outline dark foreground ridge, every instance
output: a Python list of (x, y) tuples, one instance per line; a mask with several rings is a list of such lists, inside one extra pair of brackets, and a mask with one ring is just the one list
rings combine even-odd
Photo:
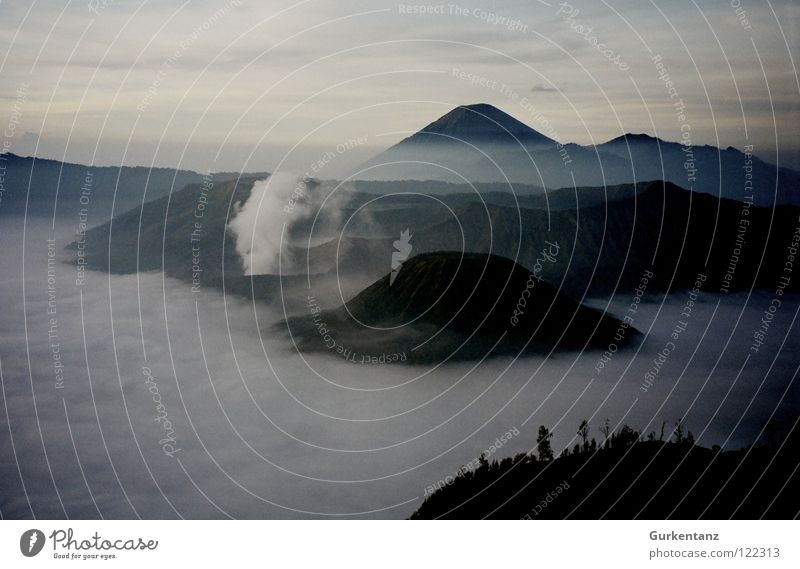
[[(389, 273), (336, 310), (320, 311), (312, 306), (309, 314), (289, 319), (286, 323), (300, 351), (334, 352), (348, 360), (350, 354), (375, 356), (403, 354), (399, 361), (427, 363), (449, 360), (473, 360), (488, 356), (534, 353), (546, 354), (552, 350), (606, 349), (612, 341), (620, 347), (635, 337), (637, 332), (620, 321), (576, 302), (539, 277), (539, 264), (530, 270), (509, 259), (495, 255), (438, 252), (422, 254), (407, 260), (392, 281)], [(558, 254), (557, 246), (551, 245), (551, 250), (542, 250), (542, 263)]]
[(426, 490), (426, 499), (411, 519), (449, 518), (454, 519), (751, 519), (794, 519), (800, 512), (800, 478), (796, 469), (800, 438), (796, 434), (765, 444), (729, 451), (695, 445), (692, 437), (683, 433), (669, 441), (662, 441), (652, 433), (643, 439), (632, 428), (625, 426), (599, 448), (595, 440), (576, 445), (573, 450), (553, 459), (549, 447), (549, 432), (542, 426), (539, 432), (539, 456), (523, 453), (497, 461), (489, 461), (482, 455), (475, 468), (462, 469), (448, 480)]

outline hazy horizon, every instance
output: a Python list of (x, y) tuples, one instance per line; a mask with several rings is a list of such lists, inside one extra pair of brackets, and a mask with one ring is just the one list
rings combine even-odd
[[(348, 175), (354, 167), (365, 161), (378, 155), (396, 143), (385, 146), (369, 146), (365, 145), (347, 152), (349, 160), (344, 159), (331, 170), (335, 175), (343, 177)], [(164, 163), (160, 164), (138, 163), (96, 162), (91, 164), (80, 162), (72, 162), (81, 165), (100, 167), (114, 167), (119, 166), (153, 168), (178, 168), (175, 164)], [(22, 154), (9, 150), (9, 153), (25, 158), (35, 158), (39, 160), (49, 160), (71, 162), (58, 155), (44, 155)], [(258, 169), (255, 165), (250, 169), (244, 170), (212, 169), (211, 172), (221, 172), (225, 171), (236, 172), (243, 174), (257, 174), (269, 172), (271, 168)], [(283, 165), (283, 169), (287, 171), (295, 171), (307, 165), (302, 163)], [(645, 135), (656, 138), (653, 133), (634, 130), (624, 134), (633, 135)], [(767, 163), (776, 165), (768, 158), (755, 151), (753, 155)], [(414, 130), (409, 130), (407, 134), (411, 135), (425, 127), (438, 116)], [(332, 151), (330, 147), (319, 147), (318, 152), (320, 156)], [(781, 164), (781, 167), (796, 169), (800, 166), (800, 161), (796, 164)], [(201, 173), (207, 172), (208, 168), (193, 169), (185, 167), (181, 168)], [(661, 141), (680, 144), (680, 140), (669, 140), (659, 137)], [(597, 145), (614, 139), (596, 141)], [(329, 176), (321, 176), (320, 179), (336, 179)], [(476, 103), (466, 103), (452, 107), (463, 106)], [(743, 148), (731, 146), (743, 153)], [(560, 141), (567, 144), (573, 141)]]
[(586, 145), (605, 141), (627, 132), (645, 132), (666, 140), (682, 140), (672, 103), (683, 101), (694, 144), (739, 148), (753, 144), (755, 154), (770, 163), (797, 167), (799, 146), (792, 127), (800, 117), (794, 58), (800, 43), (795, 29), (780, 24), (796, 20), (800, 6), (788, 1), (769, 3), (769, 9), (738, 11), (727, 3), (700, 8), (693, 4), (620, 2), (608, 7), (594, 3), (506, 2), (414, 5), (395, 2), (354, 0), (333, 5), (317, 2), (257, 4), (240, 0), (193, 2), (174, 7), (115, 1), (64, 6), (52, 0), (31, 5), (0, 3), (3, 87), (0, 93), (0, 117), (5, 125), (16, 116), (16, 127), (3, 150), (84, 164), (163, 166), (197, 170), (255, 171), (302, 168), (348, 140), (366, 139), (326, 166), (333, 178), (457, 106), (484, 100), (541, 132), (545, 123), (551, 125), (560, 141)]

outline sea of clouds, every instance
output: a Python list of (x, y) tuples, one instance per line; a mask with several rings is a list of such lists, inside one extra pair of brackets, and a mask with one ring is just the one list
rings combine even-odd
[[(2, 372), (0, 418), (0, 512), (3, 518), (186, 518), (407, 517), (420, 505), (426, 487), (459, 470), (511, 429), (519, 431), (494, 459), (532, 449), (539, 424), (553, 428), (555, 449), (571, 444), (580, 419), (589, 418), (595, 438), (604, 419), (656, 432), (682, 417), (701, 445), (723, 444), (731, 449), (772, 436), (797, 416), (798, 408), (796, 299), (785, 299), (758, 354), (750, 352), (751, 339), (771, 298), (764, 294), (698, 297), (690, 322), (647, 392), (641, 389), (645, 376), (667, 341), (686, 302), (686, 293), (645, 297), (633, 326), (649, 335), (640, 347), (614, 353), (597, 373), (598, 352), (520, 359), (504, 358), (432, 368), (352, 364), (327, 354), (299, 357), (287, 339), (271, 330), (283, 316), (280, 306), (245, 300), (213, 290), (192, 293), (190, 285), (155, 273), (121, 276), (89, 271), (82, 286), (75, 286), (76, 268), (63, 248), (73, 239), (73, 226), (42, 220), (0, 217), (0, 368)], [(53, 287), (48, 292), (48, 241), (52, 236), (56, 243)], [(631, 296), (622, 294), (609, 305), (612, 313), (623, 314)]]

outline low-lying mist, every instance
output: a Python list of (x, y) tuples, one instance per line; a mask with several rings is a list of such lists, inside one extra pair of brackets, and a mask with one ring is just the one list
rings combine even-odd
[[(800, 304), (796, 298), (784, 298), (757, 353), (749, 349), (772, 297), (761, 293), (720, 296), (700, 293), (686, 318), (687, 292), (644, 297), (632, 324), (647, 337), (639, 346), (615, 352), (564, 353), (550, 357), (504, 358), (432, 367), (351, 363), (330, 354), (298, 355), (287, 338), (271, 330), (285, 316), (280, 304), (255, 303), (206, 289), (194, 294), (189, 284), (152, 273), (123, 276), (87, 271), (83, 279), (63, 251), (73, 228), (28, 221), (23, 244), (23, 219), (1, 218), (3, 272), (0, 278), (0, 363), (2, 372), (0, 510), (4, 518), (183, 518), (407, 517), (422, 503), (424, 489), (453, 473), (511, 431), (492, 459), (533, 449), (539, 424), (553, 429), (555, 449), (570, 445), (580, 420), (588, 417), (595, 437), (606, 418), (613, 427), (623, 421), (638, 429), (669, 432), (681, 417), (701, 445), (734, 448), (773, 436), (775, 425), (792, 424), (798, 410), (796, 346), (800, 340), (794, 321)], [(610, 312), (622, 317), (632, 299), (625, 293), (611, 301)], [(678, 321), (688, 324), (673, 338)]]

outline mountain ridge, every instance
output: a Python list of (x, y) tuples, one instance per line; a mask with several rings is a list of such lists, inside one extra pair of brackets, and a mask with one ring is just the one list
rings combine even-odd
[(571, 187), (614, 185), (660, 179), (680, 185), (690, 190), (765, 206), (788, 204), (800, 205), (800, 172), (764, 161), (746, 148), (742, 151), (731, 146), (724, 148), (706, 145), (691, 146), (658, 138), (645, 133), (626, 133), (599, 144), (585, 146), (552, 140), (499, 109), (487, 103), (458, 106), (421, 129), (380, 153), (354, 170), (354, 179), (395, 181), (402, 180), (438, 180), (451, 182), (524, 183), (548, 189)]
[(219, 172), (205, 175), (196, 171), (159, 167), (118, 165), (114, 166), (92, 166), (43, 158), (23, 156), (8, 152), (0, 154), (3, 190), (0, 203), (0, 214), (25, 214), (36, 217), (47, 217), (58, 216), (72, 221), (84, 214), (90, 226), (100, 224), (111, 218), (143, 204), (177, 192), (190, 185), (207, 182), (218, 184), (241, 177), (245, 178), (264, 175), (266, 173), (245, 175), (234, 172)]

